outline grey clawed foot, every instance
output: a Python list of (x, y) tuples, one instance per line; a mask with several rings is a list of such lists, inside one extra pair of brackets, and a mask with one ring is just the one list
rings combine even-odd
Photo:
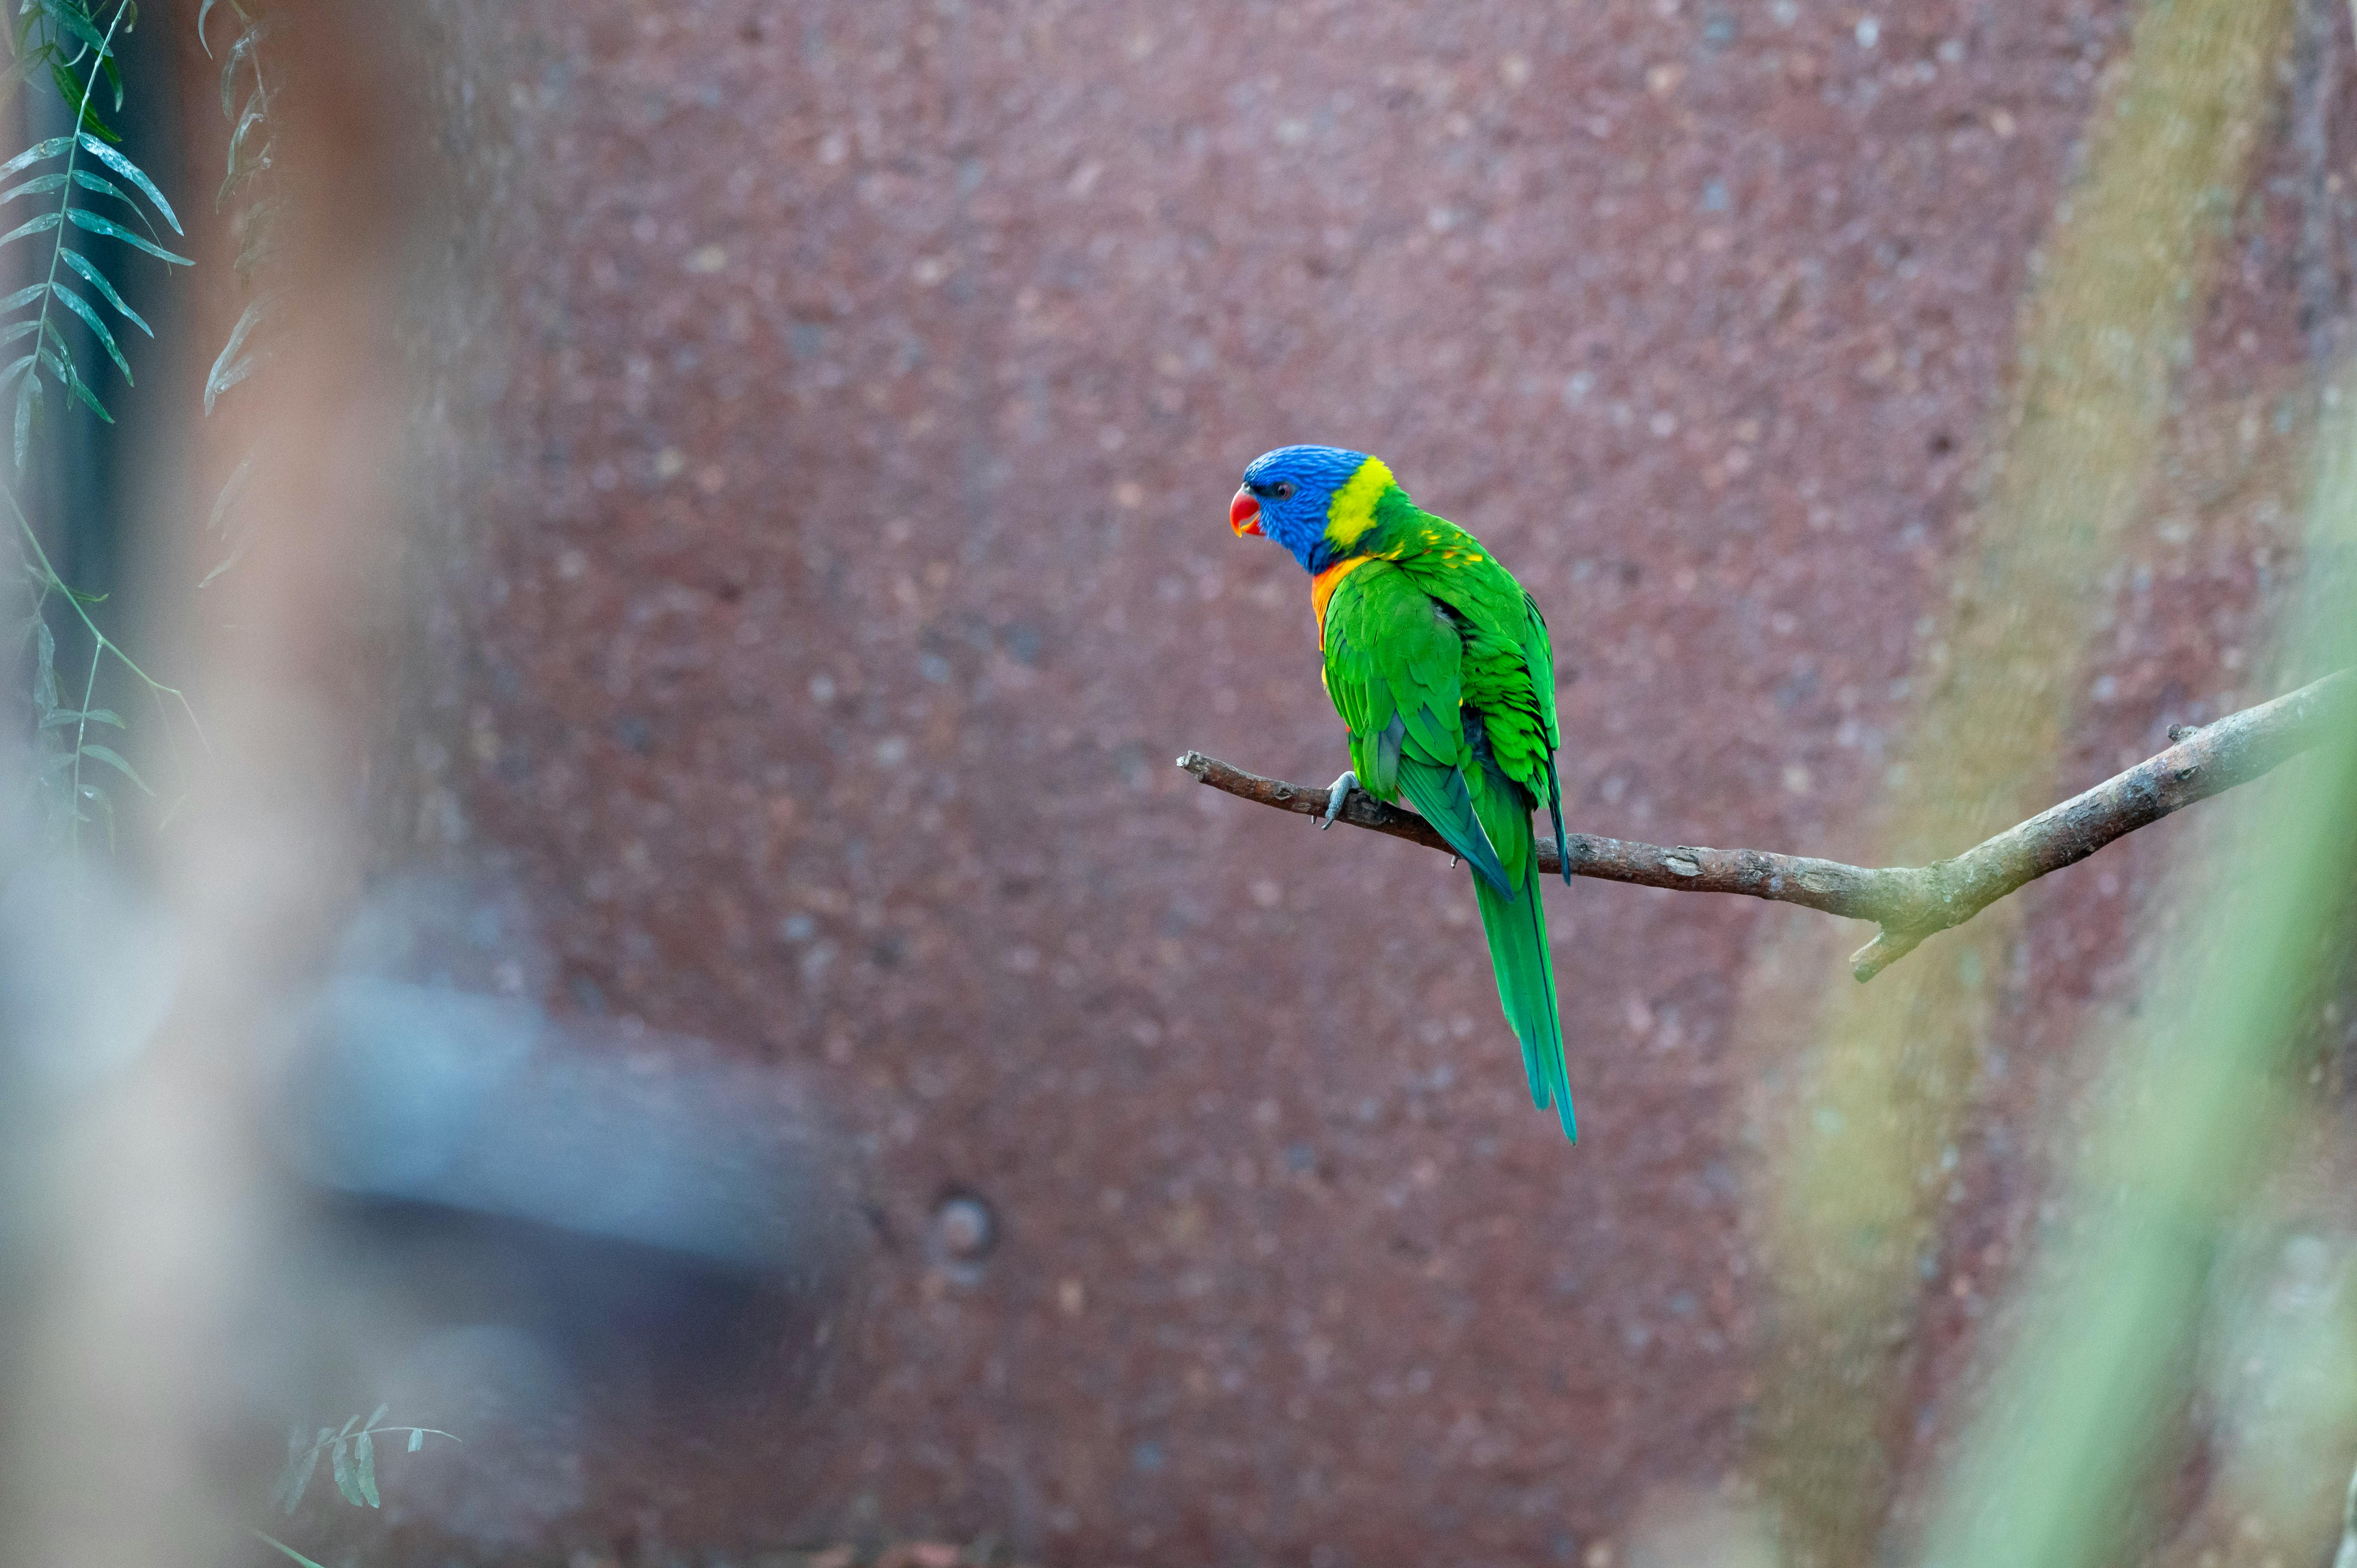
[(1329, 790), (1329, 804), (1320, 824), (1321, 831), (1331, 826), (1342, 811), (1351, 791), (1359, 786), (1354, 770), (1345, 770), (1334, 782)]

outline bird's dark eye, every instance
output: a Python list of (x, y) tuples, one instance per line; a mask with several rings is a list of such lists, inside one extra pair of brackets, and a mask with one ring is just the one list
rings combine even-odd
[(1296, 494), (1296, 485), (1290, 480), (1279, 480), (1271, 486), (1271, 494), (1278, 500), (1289, 499)]

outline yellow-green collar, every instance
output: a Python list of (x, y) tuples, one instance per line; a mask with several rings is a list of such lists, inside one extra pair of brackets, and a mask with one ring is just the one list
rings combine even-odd
[(1329, 505), (1324, 538), (1340, 551), (1348, 550), (1376, 525), (1375, 505), (1394, 482), (1391, 470), (1380, 458), (1369, 456), (1335, 493)]

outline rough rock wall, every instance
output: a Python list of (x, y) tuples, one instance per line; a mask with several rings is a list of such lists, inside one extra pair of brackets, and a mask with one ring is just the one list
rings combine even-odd
[[(998, 1533), (1024, 1554), (1083, 1558), (1573, 1561), (1740, 1464), (1758, 1331), (1742, 1208), (1746, 1090), (1726, 1052), (1754, 909), (1588, 884), (1552, 897), (1583, 1144), (1527, 1106), (1464, 884), (1429, 854), (1226, 802), (1168, 767), (1189, 746), (1300, 779), (1342, 766), (1297, 567), (1222, 526), (1237, 470), (1267, 446), (1325, 439), (1381, 452), (1421, 500), (1483, 536), (1547, 608), (1559, 647), (1573, 825), (1644, 838), (1856, 854), (2006, 401), (2009, 328), (2126, 6), (1938, 4), (1880, 18), (1817, 5), (678, 4), (542, 0), (457, 19), (500, 136), (494, 311), (441, 495), (452, 530), (442, 699), (415, 747), (393, 858), (465, 855), (522, 887), (557, 958), (543, 1000), (622, 1041), (693, 1036), (789, 1079), (854, 1149), (872, 1241), (824, 1382), (781, 1379), (706, 1444), (587, 1425), (583, 1511), (550, 1527), (554, 1543), (727, 1551), (846, 1531)], [(2300, 151), (2277, 135), (2190, 371), (2170, 486), (2103, 628), (2072, 787), (2255, 693), (2237, 684), (2289, 493), (2276, 452), (2301, 353)], [(1957, 1248), (1925, 1283), (1935, 1374), (1955, 1372), (2037, 1194), (2014, 1150), (2068, 1069), (2035, 1054), (2109, 983), (2148, 850), (2137, 844), (2039, 892), (1957, 1185)]]

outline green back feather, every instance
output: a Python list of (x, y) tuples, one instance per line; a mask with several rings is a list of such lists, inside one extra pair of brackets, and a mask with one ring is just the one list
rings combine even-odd
[(1559, 741), (1548, 629), (1532, 600), (1472, 535), (1416, 508), (1394, 487), (1373, 509), (1375, 526), (1354, 542), (1353, 554), (1366, 556), (1334, 585), (1322, 625), (1327, 689), (1349, 729), (1351, 760), (1362, 789), (1383, 800), (1405, 799), (1470, 865), (1504, 1012), (1520, 1042), (1534, 1101), (1556, 1108), (1566, 1134), (1577, 1136), (1563, 1056), (1559, 1007), (1545, 929), (1531, 813), (1543, 801), (1551, 810), (1559, 849), (1564, 840), (1553, 757)]

